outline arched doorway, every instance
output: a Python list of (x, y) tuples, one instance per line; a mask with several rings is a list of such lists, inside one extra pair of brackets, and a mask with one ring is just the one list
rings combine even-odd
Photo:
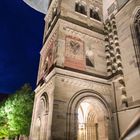
[(34, 121), (34, 128), (33, 135), (33, 139), (40, 140), (46, 140), (47, 136), (47, 134), (45, 130), (47, 125), (48, 117), (48, 101), (47, 94), (45, 93), (41, 95), (40, 99), (39, 99), (37, 104), (36, 113)]
[(108, 140), (108, 120), (108, 116), (106, 111), (104, 107), (100, 101), (91, 97), (86, 97), (80, 102), (77, 108), (78, 118), (78, 122), (77, 140), (102, 140), (100, 139), (104, 140)]
[(111, 117), (112, 116), (108, 105), (105, 101), (100, 95), (99, 93), (92, 91), (86, 91), (86, 90), (78, 93), (73, 96), (70, 102), (68, 109), (67, 129), (67, 140), (109, 140), (112, 136), (112, 130), (109, 130), (112, 128)]

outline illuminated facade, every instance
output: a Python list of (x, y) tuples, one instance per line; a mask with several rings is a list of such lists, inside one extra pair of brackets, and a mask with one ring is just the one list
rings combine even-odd
[(140, 140), (140, 57), (140, 0), (55, 0), (50, 0), (48, 11), (45, 17), (45, 29), (44, 34), (43, 47), (40, 53), (40, 61), (34, 106), (31, 129), (30, 136), (30, 140), (117, 140), (121, 139), (136, 140)]

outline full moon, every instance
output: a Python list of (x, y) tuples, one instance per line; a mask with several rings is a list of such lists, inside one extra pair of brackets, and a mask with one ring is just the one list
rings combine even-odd
[(46, 14), (47, 13), (48, 5), (49, 0), (23, 0), (24, 2), (34, 9), (44, 14)]

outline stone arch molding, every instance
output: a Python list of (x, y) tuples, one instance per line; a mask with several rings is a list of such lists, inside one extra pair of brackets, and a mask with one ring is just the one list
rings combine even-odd
[(46, 130), (45, 131), (48, 121), (48, 115), (49, 109), (48, 96), (46, 92), (45, 92), (39, 96), (37, 102), (35, 111), (35, 115), (33, 125), (32, 136), (32, 140), (45, 140), (47, 139), (47, 135)]
[[(103, 108), (104, 117), (106, 118), (109, 123), (108, 125), (110, 129), (111, 126), (112, 128), (111, 122), (112, 118), (112, 114), (111, 109), (109, 105), (101, 94), (93, 90), (82, 90), (74, 94), (74, 96), (70, 99), (67, 110), (67, 121), (66, 125), (67, 131), (66, 129), (67, 133), (67, 140), (78, 140), (77, 137), (77, 114), (78, 116), (77, 111), (77, 109), (81, 102), (82, 102), (87, 99), (93, 99), (95, 102), (95, 100), (100, 103), (102, 108)], [(108, 137), (110, 137), (109, 135)]]
[(130, 27), (132, 36), (133, 42), (135, 53), (136, 61), (139, 72), (140, 75), (140, 45), (139, 45), (136, 33), (136, 31), (134, 23), (136, 19), (136, 16), (138, 16), (138, 12), (140, 11), (140, 6), (137, 6), (134, 10), (131, 17), (130, 22)]
[(140, 10), (140, 6), (137, 6), (134, 10), (131, 17), (131, 24), (133, 22), (136, 14), (137, 14), (138, 10)]

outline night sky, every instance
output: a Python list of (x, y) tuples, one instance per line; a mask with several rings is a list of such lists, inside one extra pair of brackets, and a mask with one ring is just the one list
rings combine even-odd
[(43, 35), (44, 25), (44, 15), (36, 11), (27, 5), (21, 0), (2, 0), (0, 6), (0, 93), (13, 93), (26, 83), (30, 83), (33, 89), (35, 88), (38, 68), (39, 60), (39, 53), (42, 46)]

